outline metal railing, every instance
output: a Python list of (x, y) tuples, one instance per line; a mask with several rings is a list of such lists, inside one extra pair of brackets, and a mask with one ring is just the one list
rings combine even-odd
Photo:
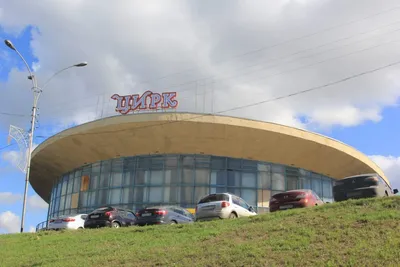
[(40, 222), (36, 227), (36, 232), (43, 231), (47, 230), (47, 227), (48, 221), (42, 221), (44, 222)]

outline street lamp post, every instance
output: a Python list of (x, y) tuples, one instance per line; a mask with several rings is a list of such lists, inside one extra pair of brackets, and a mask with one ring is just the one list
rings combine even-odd
[(60, 70), (55, 73), (45, 82), (41, 88), (38, 85), (36, 77), (33, 74), (29, 66), (24, 58), (21, 54), (12, 43), (10, 40), (4, 40), (5, 44), (11, 49), (15, 51), (23, 61), (29, 73), (28, 79), (32, 81), (32, 89), (34, 97), (32, 111), (31, 127), (28, 136), (29, 140), (28, 142), (27, 161), (25, 181), (25, 188), (23, 200), (23, 205), (20, 231), (22, 234), (24, 226), (27, 196), (29, 183), (30, 167), (34, 133), (37, 114), (37, 106), (40, 95), (45, 86), (48, 84), (53, 77), (66, 70), (73, 67), (83, 67), (87, 65), (87, 62), (84, 62), (69, 66)]

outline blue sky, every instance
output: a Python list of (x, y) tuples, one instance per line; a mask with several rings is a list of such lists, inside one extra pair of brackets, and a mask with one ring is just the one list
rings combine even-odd
[[(143, 0), (139, 6), (131, 1), (122, 1), (117, 9), (112, 3), (101, 5), (94, 1), (50, 1), (45, 5), (38, 2), (27, 3), (21, 0), (9, 1), (0, 0), (0, 210), (0, 214), (20, 216), (25, 175), (9, 162), (18, 146), (6, 147), (9, 123), (29, 130), (30, 107), (32, 103), (31, 85), (23, 63), (15, 52), (4, 46), (3, 39), (10, 39), (25, 57), (31, 67), (35, 66), (40, 81), (66, 66), (85, 61), (90, 62), (86, 68), (71, 69), (54, 79), (40, 102), (40, 122), (34, 143), (38, 144), (51, 135), (69, 126), (116, 114), (110, 96), (116, 93), (123, 95), (148, 91), (178, 91), (181, 111), (217, 112), (329, 83), (400, 60), (400, 32), (395, 32), (400, 11), (396, 0), (374, 1), (277, 1), (266, 4), (262, 1), (254, 1), (250, 6), (231, 1), (227, 10), (225, 4), (213, 5), (188, 1), (159, 1), (156, 9), (152, 3)], [(396, 66), (332, 86), (323, 90), (226, 114), (306, 128), (312, 125), (311, 129), (349, 144), (369, 156), (381, 167), (394, 185), (400, 188), (400, 145), (398, 141), (400, 108), (397, 104), (400, 96), (400, 68)], [(29, 202), (25, 230), (46, 219), (47, 209), (37, 198), (35, 192), (29, 187)], [(7, 227), (20, 228), (15, 217)], [(0, 216), (0, 234), (7, 231), (2, 222)], [(2, 113), (20, 114), (25, 117), (9, 116)], [(226, 16), (215, 16), (219, 13), (227, 12)], [(203, 77), (214, 77), (211, 82)]]

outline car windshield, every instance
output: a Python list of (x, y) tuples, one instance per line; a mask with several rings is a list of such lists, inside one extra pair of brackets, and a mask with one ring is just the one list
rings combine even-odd
[(225, 194), (212, 194), (205, 197), (199, 201), (199, 204), (210, 202), (221, 201), (229, 201), (229, 196)]

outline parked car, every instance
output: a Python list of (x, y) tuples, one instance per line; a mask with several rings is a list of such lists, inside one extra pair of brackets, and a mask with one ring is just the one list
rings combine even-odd
[(375, 173), (370, 174), (366, 174), (358, 175), (347, 177), (343, 179), (335, 181), (333, 187), (333, 196), (335, 201), (343, 201), (348, 199), (352, 199), (374, 197), (379, 197), (392, 196), (399, 192), (397, 189), (392, 190), (391, 188), (381, 176)]
[(190, 223), (194, 223), (194, 216), (190, 212), (183, 208), (176, 206), (155, 206), (139, 210), (136, 214), (137, 218), (136, 225), (142, 226), (146, 225), (163, 224), (173, 224)]
[(133, 211), (126, 209), (119, 208), (109, 206), (103, 207), (97, 209), (88, 214), (83, 227), (88, 228), (111, 227), (116, 228), (130, 226), (134, 226), (137, 219)]
[(54, 218), (50, 220), (47, 229), (51, 230), (72, 229), (82, 229), (84, 228), (84, 224), (87, 214), (78, 214), (76, 215), (65, 215)]
[(296, 190), (290, 190), (285, 192), (274, 194), (271, 198), (269, 204), (269, 211), (272, 212), (296, 208), (300, 208), (316, 206), (323, 205), (324, 203), (320, 198), (314, 191), (307, 189), (300, 189)]
[(196, 207), (195, 213), (196, 221), (209, 220), (218, 218), (222, 219), (231, 218), (245, 217), (252, 216), (257, 214), (253, 208), (245, 201), (241, 198), (235, 195), (228, 193), (218, 193), (216, 194), (210, 194), (202, 198), (198, 203)]

